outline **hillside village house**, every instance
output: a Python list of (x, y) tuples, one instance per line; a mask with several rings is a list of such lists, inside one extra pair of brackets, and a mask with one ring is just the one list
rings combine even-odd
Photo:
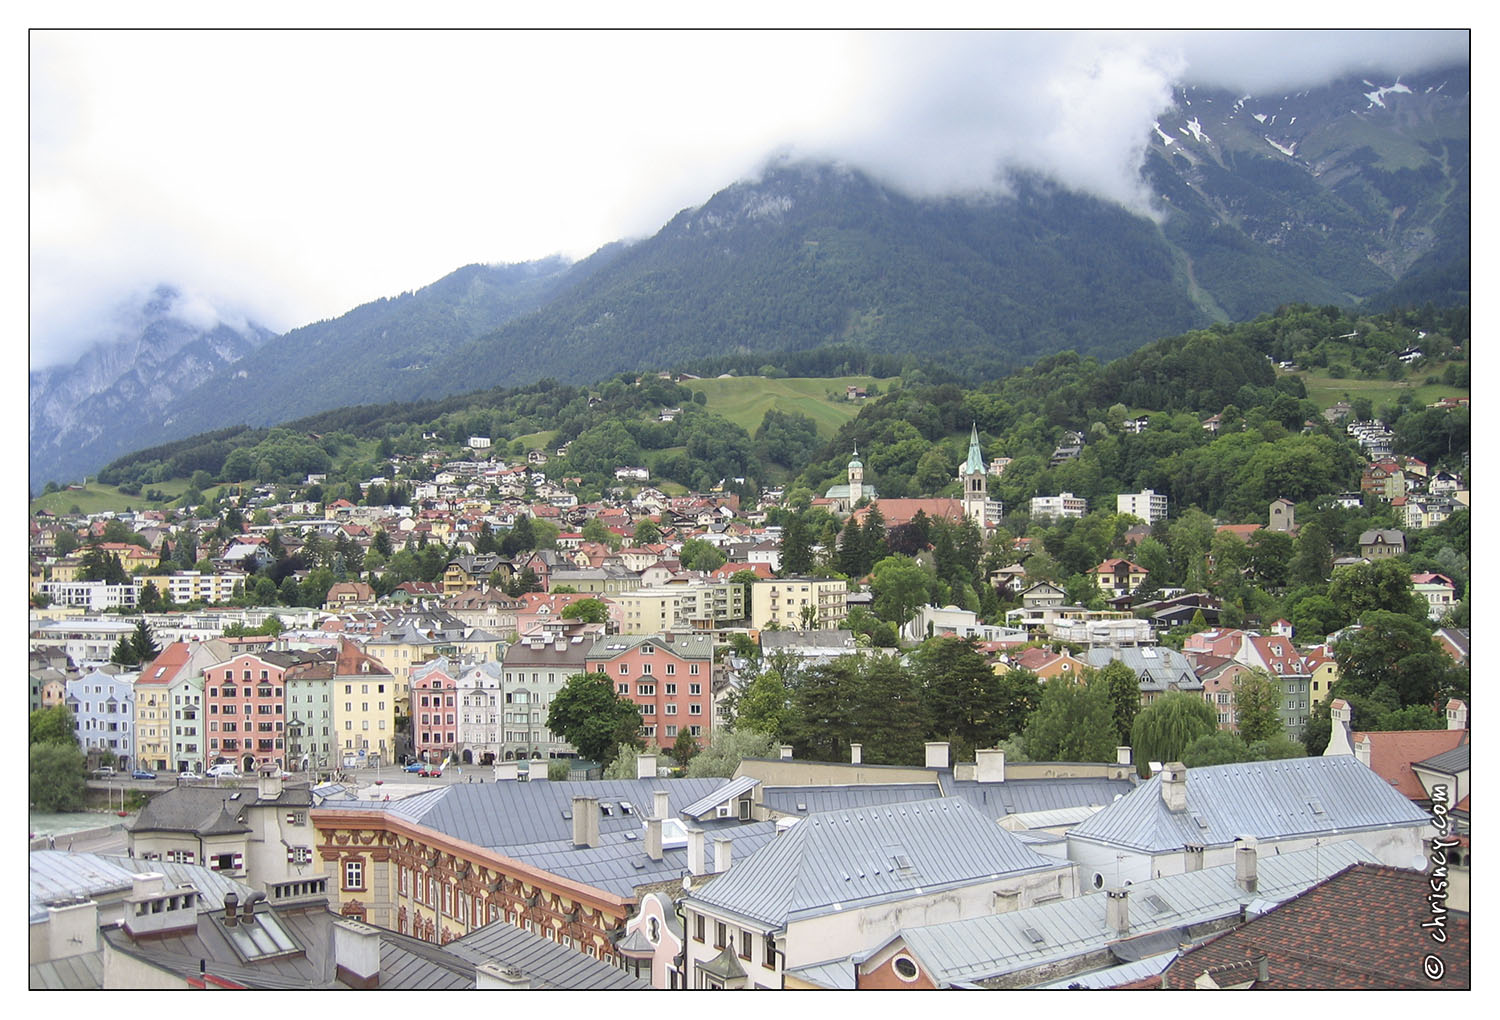
[(448, 664), (445, 658), (413, 668), (411, 684), (413, 749), (416, 757), (423, 761), (441, 762), (454, 750), (458, 742), (458, 697), (456, 680), (447, 673)]

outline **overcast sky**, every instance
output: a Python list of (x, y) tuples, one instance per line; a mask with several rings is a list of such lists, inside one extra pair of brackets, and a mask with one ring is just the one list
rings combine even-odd
[(559, 253), (576, 259), (615, 239), (649, 236), (681, 208), (698, 205), (775, 153), (845, 159), (919, 193), (968, 191), (992, 185), (1000, 166), (1026, 166), (1128, 205), (1141, 202), (1134, 177), (1153, 121), (1178, 79), (1278, 96), (1357, 69), (1396, 75), (1467, 58), (1467, 33), (1357, 32), (1104, 33), (1064, 32), (857, 33), (839, 32), (32, 32), (30, 36), (30, 276), (32, 369), (72, 358), (99, 334), (108, 309), (160, 282), (173, 282), (228, 319), (248, 316), (277, 331), (341, 314), (360, 303), (424, 286), (463, 264), (517, 262)]

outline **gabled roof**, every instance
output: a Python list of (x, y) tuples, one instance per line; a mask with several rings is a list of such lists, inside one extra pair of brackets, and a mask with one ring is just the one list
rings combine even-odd
[(779, 927), (793, 920), (823, 915), (835, 909), (852, 909), (927, 894), (997, 879), (1003, 875), (1057, 869), (1063, 862), (1040, 856), (960, 798), (941, 799), (822, 813), (805, 818), (687, 900), (721, 910)]
[(731, 802), (743, 794), (760, 785), (760, 780), (749, 775), (727, 780), (723, 785), (681, 810), (680, 814), (699, 820), (712, 813), (720, 806)]
[(1151, 853), (1179, 851), (1186, 844), (1230, 845), (1238, 835), (1250, 835), (1262, 840), (1421, 825), (1431, 819), (1353, 757), (1348, 755), (1207, 766), (1185, 770), (1187, 809), (1178, 813), (1169, 811), (1162, 797), (1160, 773), (1073, 829), (1068, 837)]
[(1467, 743), (1427, 759), (1414, 763), (1419, 766), (1440, 772), (1455, 774), (1470, 769), (1470, 749), (1471, 745)]
[(1368, 740), (1371, 746), (1370, 763), (1369, 768), (1399, 792), (1402, 796), (1412, 800), (1427, 800), (1427, 792), (1411, 769), (1412, 763), (1426, 760), (1467, 743), (1469, 734), (1467, 730), (1443, 730), (1384, 731), (1357, 732), (1352, 736), (1355, 747)]

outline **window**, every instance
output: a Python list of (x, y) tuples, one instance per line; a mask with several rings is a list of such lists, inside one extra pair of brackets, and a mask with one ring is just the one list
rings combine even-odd
[(350, 860), (345, 862), (344, 869), (344, 890), (363, 890), (363, 862), (359, 860)]
[(698, 663), (692, 663), (689, 667), (689, 673), (694, 676), (699, 675), (700, 667)]
[(665, 711), (667, 715), (673, 715), (677, 714), (677, 705), (674, 703), (670, 703), (665, 706)]
[(675, 675), (675, 663), (667, 663), (665, 669), (666, 675)]
[(751, 942), (751, 933), (747, 930), (741, 929), (740, 934), (740, 945), (738, 949), (738, 956), (742, 959), (749, 961), (752, 957)]
[(701, 695), (701, 684), (697, 683), (691, 683), (689, 686), (689, 695)]
[(667, 683), (665, 686), (665, 694), (668, 696), (674, 696), (677, 692), (677, 685), (674, 683)]
[(618, 671), (620, 675), (628, 675), (628, 665), (625, 663), (620, 663), (618, 667)]
[(714, 944), (715, 948), (722, 949), (727, 943), (727, 925), (723, 922), (716, 922), (716, 939)]
[(774, 937), (770, 935), (764, 937), (762, 966), (769, 968), (774, 968), (774, 957), (776, 950)]
[(692, 703), (689, 707), (689, 715), (701, 715), (702, 713), (700, 704), (696, 703)]
[(655, 684), (637, 683), (637, 694), (640, 696), (654, 696), (655, 692)]
[(694, 916), (695, 929), (694, 927), (694, 940), (701, 943), (705, 941), (705, 919), (704, 915), (698, 914)]
[(629, 683), (621, 683), (617, 685), (617, 693), (624, 695), (628, 695), (629, 691)]

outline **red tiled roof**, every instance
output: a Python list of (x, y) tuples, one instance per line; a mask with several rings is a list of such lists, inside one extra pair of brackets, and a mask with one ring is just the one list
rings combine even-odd
[(1370, 767), (1404, 796), (1413, 800), (1427, 800), (1426, 791), (1412, 770), (1411, 765), (1460, 746), (1467, 741), (1468, 730), (1443, 730), (1411, 731), (1371, 731), (1354, 733), (1353, 741), (1356, 746), (1369, 737), (1371, 744)]
[(1215, 528), (1217, 533), (1226, 533), (1247, 542), (1249, 536), (1258, 530), (1262, 530), (1264, 526), (1259, 524), (1243, 524), (1239, 525), (1220, 525)]
[(141, 672), (139, 678), (136, 682), (137, 686), (148, 684), (168, 684), (174, 679), (177, 673), (186, 663), (191, 653), (189, 645), (182, 641), (175, 641), (165, 647)]
[[(878, 506), (887, 528), (902, 526), (909, 523), (920, 510), (930, 520), (944, 519), (953, 522), (963, 521), (964, 516), (962, 500), (948, 498), (881, 498), (874, 501)], [(863, 508), (854, 512), (855, 517), (862, 524), (867, 511)]]
[[(1276, 908), (1181, 955), (1163, 974), (1161, 988), (1192, 989), (1199, 975), (1266, 956), (1267, 980), (1254, 982), (1257, 989), (1466, 989), (1470, 987), (1470, 922), (1468, 913), (1448, 913), (1444, 919), (1447, 942), (1434, 943), (1420, 922), (1429, 916), (1425, 873), (1372, 864), (1351, 866)], [(1424, 972), (1424, 960), (1431, 955), (1443, 960), (1446, 972), (1435, 981)]]

